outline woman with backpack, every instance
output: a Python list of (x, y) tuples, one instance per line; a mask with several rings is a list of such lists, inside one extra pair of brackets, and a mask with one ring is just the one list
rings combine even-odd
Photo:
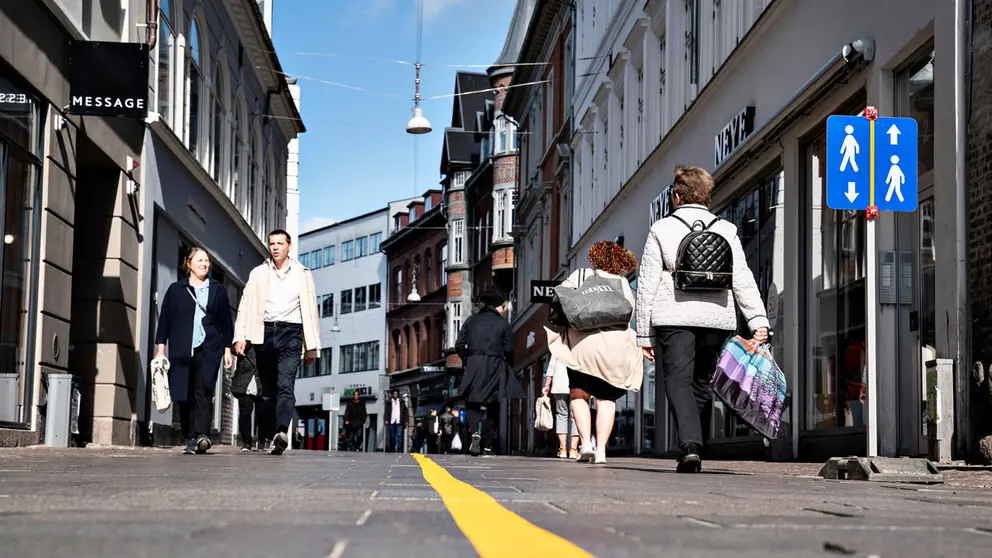
[(673, 412), (680, 443), (677, 472), (696, 473), (701, 470), (701, 453), (709, 433), (713, 397), (709, 385), (725, 344), (738, 328), (737, 309), (741, 312), (756, 342), (763, 343), (768, 339), (769, 321), (753, 274), (749, 268), (735, 225), (714, 215), (708, 208), (714, 180), (706, 170), (696, 167), (677, 167), (671, 189), (673, 213), (657, 222), (651, 227), (643, 253), (638, 278), (636, 313), (637, 339), (647, 358), (658, 361), (665, 378), (666, 393)]
[[(556, 360), (566, 366), (572, 415), (580, 438), (580, 450), (576, 460), (582, 462), (606, 463), (605, 452), (614, 424), (617, 400), (624, 396), (627, 391), (639, 391), (643, 377), (643, 359), (636, 342), (636, 336), (629, 324), (634, 300), (626, 274), (637, 268), (637, 261), (632, 253), (615, 242), (596, 242), (589, 250), (588, 256), (592, 269), (587, 268), (574, 271), (559, 287), (576, 290), (579, 296), (596, 296), (582, 291), (582, 286), (590, 279), (598, 276), (597, 285), (586, 290), (606, 290), (622, 293), (621, 302), (625, 299), (630, 304), (626, 308), (627, 316), (615, 324), (602, 327), (579, 327), (571, 324), (558, 334), (549, 331), (549, 350)], [(592, 447), (590, 400), (594, 396), (597, 407), (596, 433), (597, 447)]]

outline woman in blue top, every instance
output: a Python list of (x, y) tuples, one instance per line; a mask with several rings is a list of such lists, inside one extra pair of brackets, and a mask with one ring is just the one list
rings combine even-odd
[(207, 279), (211, 264), (209, 255), (203, 248), (193, 247), (185, 258), (182, 271), (188, 272), (188, 277), (182, 277), (168, 288), (161, 305), (155, 340), (157, 346), (156, 357), (165, 356), (167, 343), (170, 363), (169, 375), (171, 396), (178, 406), (183, 434), (187, 440), (183, 454), (205, 453), (212, 446), (209, 437), (213, 406), (212, 400), (221, 364), (226, 368), (232, 368), (233, 321), (228, 297), (224, 285)]

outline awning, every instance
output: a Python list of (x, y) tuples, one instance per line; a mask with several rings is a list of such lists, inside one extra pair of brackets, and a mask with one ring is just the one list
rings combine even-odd
[(421, 405), (417, 407), (414, 417), (419, 418), (425, 417), (429, 415), (431, 410), (436, 410), (440, 413), (442, 411), (444, 404), (443, 402), (435, 402)]

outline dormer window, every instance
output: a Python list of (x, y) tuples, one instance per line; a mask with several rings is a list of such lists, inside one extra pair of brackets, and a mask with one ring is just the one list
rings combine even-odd
[(430, 195), (425, 197), (424, 202), (424, 213), (426, 214), (432, 207), (432, 195), (431, 197)]
[(411, 222), (415, 221), (417, 217), (416, 214), (416, 206), (410, 208), (409, 215), (409, 221)]

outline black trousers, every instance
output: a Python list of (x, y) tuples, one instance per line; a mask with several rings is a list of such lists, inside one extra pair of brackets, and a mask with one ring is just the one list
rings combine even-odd
[(188, 439), (203, 435), (209, 435), (213, 408), (213, 401), (204, 384), (203, 375), (203, 347), (197, 347), (194, 351), (190, 362), (187, 397), (185, 402), (178, 402), (178, 407), (180, 414), (180, 422), (183, 434)]
[(253, 421), (253, 411), (257, 405), (261, 412), (261, 399), (253, 395), (244, 395), (236, 397), (239, 404), (239, 412), (238, 421), (241, 440), (244, 445), (251, 445), (254, 439), (255, 425), (257, 421)]
[(709, 384), (718, 363), (724, 345), (731, 335), (730, 331), (705, 328), (655, 328), (655, 357), (663, 371), (667, 396), (678, 433), (680, 446), (692, 442), (704, 445), (709, 438), (713, 397)]
[(452, 434), (450, 435), (442, 433), (439, 437), (438, 442), (438, 453), (443, 454), (448, 454), (451, 450), (451, 445), (454, 435)]
[(498, 418), (498, 407), (499, 403), (482, 403), (468, 402), (466, 405), (466, 429), (468, 433), (467, 439), (462, 440), (464, 450), (467, 452), (471, 441), (472, 434), (478, 432), (481, 437), (481, 449), (486, 449), (495, 450), (495, 444), (497, 436), (495, 422)]
[(282, 322), (266, 322), (264, 329), (264, 342), (261, 347), (256, 347), (257, 366), (262, 386), (260, 425), (260, 435), (269, 440), (273, 439), (277, 432), (288, 432), (295, 416), (295, 379), (301, 363), (302, 345), (302, 325)]

